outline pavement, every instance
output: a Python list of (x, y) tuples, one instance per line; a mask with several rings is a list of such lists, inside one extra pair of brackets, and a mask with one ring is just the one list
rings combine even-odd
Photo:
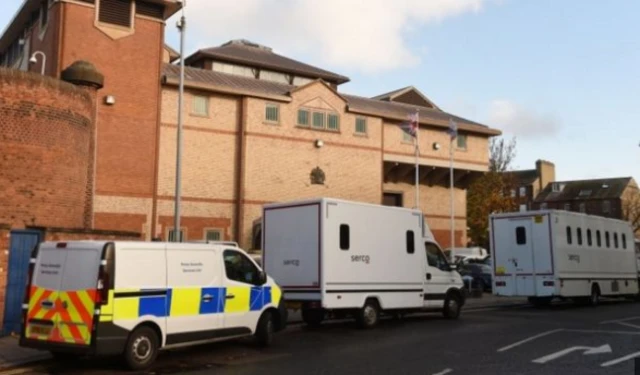
[(51, 358), (49, 354), (45, 352), (23, 348), (18, 345), (18, 337), (14, 336), (8, 336), (6, 337), (0, 338), (0, 371), (10, 368)]
[[(640, 303), (606, 301), (597, 308), (577, 306), (570, 303), (558, 303), (546, 308), (534, 308), (521, 299), (500, 298), (487, 295), (480, 299), (470, 299), (460, 320), (454, 321), (444, 319), (440, 314), (421, 314), (398, 320), (386, 319), (374, 330), (358, 330), (352, 321), (329, 322), (318, 329), (311, 329), (301, 324), (295, 324), (277, 336), (274, 346), (263, 350), (247, 339), (163, 352), (152, 370), (139, 374), (186, 374), (190, 375), (221, 374), (245, 375), (270, 373), (289, 374), (425, 374), (429, 375), (486, 374), (562, 375), (571, 374), (604, 374), (621, 375), (634, 374), (635, 359), (640, 359)], [(20, 367), (0, 374), (76, 374), (99, 375), (127, 373), (120, 362), (112, 359), (87, 359), (68, 362), (45, 361), (30, 367)], [(13, 353), (14, 338), (0, 339), (0, 352), (4, 358), (10, 357), (6, 349)], [(5, 344), (5, 340), (13, 340), (13, 344)]]

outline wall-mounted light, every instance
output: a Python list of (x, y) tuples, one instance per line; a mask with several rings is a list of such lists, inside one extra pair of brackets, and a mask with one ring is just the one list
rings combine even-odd
[(321, 140), (319, 139), (315, 141), (315, 147), (318, 148), (322, 148), (324, 146), (324, 142)]
[(115, 97), (112, 95), (107, 95), (104, 99), (105, 104), (110, 105), (114, 105), (116, 101)]
[(434, 142), (432, 146), (434, 148), (432, 149), (436, 151), (440, 150), (441, 146), (440, 143), (436, 142)]

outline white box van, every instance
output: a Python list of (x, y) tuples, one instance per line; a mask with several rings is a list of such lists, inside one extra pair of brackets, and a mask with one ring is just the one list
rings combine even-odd
[(555, 297), (571, 298), (597, 305), (601, 296), (633, 296), (638, 294), (638, 272), (635, 254), (633, 233), (628, 222), (566, 211), (536, 211), (538, 212), (495, 214), (490, 217), (491, 244), (494, 272), (494, 294), (505, 296), (526, 296), (535, 304), (548, 304)]
[(286, 203), (265, 205), (263, 216), (263, 266), (282, 286), (288, 308), (301, 309), (305, 323), (312, 325), (319, 325), (328, 313), (338, 316), (354, 315), (362, 327), (371, 327), (377, 324), (381, 312), (400, 314), (424, 310), (440, 310), (449, 318), (457, 318), (465, 299), (461, 289), (463, 285), (460, 275), (450, 266), (424, 222), (421, 211), (330, 199), (316, 199)]
[(20, 346), (46, 350), (57, 356), (78, 354), (99, 355), (123, 355), (132, 369), (146, 368), (154, 361), (159, 349), (190, 345), (252, 335), (256, 336), (261, 344), (268, 345), (272, 339), (272, 332), (283, 329), (286, 323), (286, 310), (282, 301), (280, 288), (239, 248), (226, 245), (147, 242), (107, 242), (80, 241), (76, 242), (48, 242), (40, 244), (34, 251), (30, 264), (28, 289), (23, 307), (23, 324)]

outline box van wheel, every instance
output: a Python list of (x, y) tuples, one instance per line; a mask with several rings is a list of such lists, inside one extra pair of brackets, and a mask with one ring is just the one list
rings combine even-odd
[(462, 306), (461, 305), (461, 299), (459, 295), (453, 292), (449, 292), (446, 297), (444, 303), (443, 314), (445, 318), (454, 320), (459, 318), (461, 311)]
[(159, 344), (159, 339), (157, 334), (151, 327), (145, 326), (141, 326), (133, 331), (128, 340), (125, 348), (124, 357), (129, 368), (133, 370), (143, 370), (149, 367), (155, 360), (158, 354)]
[(262, 315), (258, 323), (255, 335), (257, 342), (260, 346), (265, 347), (269, 346), (272, 342), (275, 329), (274, 328), (274, 321), (272, 313), (269, 311), (265, 311)]
[(380, 316), (380, 308), (378, 302), (374, 299), (368, 299), (365, 303), (363, 307), (357, 312), (356, 317), (357, 322), (360, 327), (366, 329), (375, 327), (378, 324)]
[(594, 307), (598, 305), (600, 301), (600, 289), (598, 284), (593, 284), (591, 290), (591, 294), (589, 300), (589, 305)]

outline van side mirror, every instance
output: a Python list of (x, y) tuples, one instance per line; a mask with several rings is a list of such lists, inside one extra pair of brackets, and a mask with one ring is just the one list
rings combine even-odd
[(257, 283), (258, 285), (262, 285), (266, 284), (267, 280), (267, 276), (265, 272), (262, 270), (260, 271), (259, 272), (257, 278)]

